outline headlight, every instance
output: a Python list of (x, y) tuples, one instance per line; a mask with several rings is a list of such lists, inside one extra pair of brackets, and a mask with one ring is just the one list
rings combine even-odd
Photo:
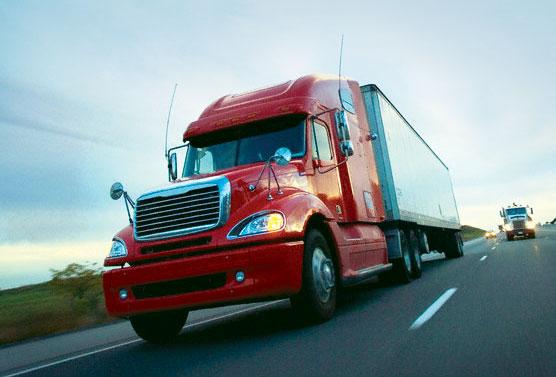
[(117, 258), (127, 256), (127, 250), (126, 246), (124, 242), (120, 240), (114, 240), (108, 256), (108, 258)]
[(511, 230), (512, 228), (511, 224), (505, 224), (504, 226), (505, 230)]
[(285, 217), (281, 212), (275, 211), (263, 211), (250, 216), (240, 222), (232, 229), (228, 235), (229, 240), (235, 238), (249, 236), (265, 233), (273, 232), (281, 230), (285, 227)]
[(526, 226), (528, 229), (532, 229), (535, 228), (535, 223), (531, 221), (528, 221), (526, 225)]

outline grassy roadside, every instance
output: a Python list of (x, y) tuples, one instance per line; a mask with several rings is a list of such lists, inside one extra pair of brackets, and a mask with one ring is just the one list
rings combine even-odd
[(108, 316), (105, 310), (100, 272), (81, 265), (73, 264), (61, 271), (53, 271), (53, 279), (48, 282), (0, 291), (0, 344), (10, 343), (36, 337), (59, 333), (115, 320)]
[(461, 235), (463, 242), (473, 239), (477, 238), (484, 237), (486, 231), (482, 229), (466, 225), (462, 225)]
[[(100, 269), (96, 269), (93, 265), (70, 264), (65, 269), (60, 271), (52, 270), (53, 278), (49, 282), (0, 291), (0, 345), (37, 337), (58, 333), (113, 321), (117, 319), (108, 316), (105, 310)], [(485, 236), (485, 231), (481, 229), (464, 225), (461, 232), (463, 241)]]

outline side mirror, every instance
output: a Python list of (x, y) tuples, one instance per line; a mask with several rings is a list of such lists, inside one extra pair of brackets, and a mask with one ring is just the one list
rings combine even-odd
[(170, 179), (174, 182), (177, 178), (177, 158), (176, 153), (172, 153), (170, 156), (168, 163), (168, 167)]
[(339, 89), (339, 95), (342, 108), (351, 113), (355, 113), (354, 102), (351, 93), (349, 89)]
[(111, 186), (110, 191), (110, 195), (113, 200), (118, 200), (123, 194), (124, 193), (123, 186), (120, 182), (116, 182)]
[(500, 217), (504, 217), (502, 211), (499, 211)]
[(531, 212), (532, 215), (533, 213), (533, 208), (530, 208)]
[(351, 141), (342, 141), (340, 144), (340, 151), (344, 156), (349, 157), (347, 156), (352, 156), (354, 153), (353, 145)]
[(275, 161), (276, 164), (280, 166), (284, 166), (288, 164), (291, 160), (291, 151), (286, 147), (282, 147), (277, 150), (276, 151), (273, 157)]
[(337, 134), (340, 141), (343, 141), (350, 140), (349, 127), (348, 119), (346, 114), (344, 111), (340, 111), (335, 113), (336, 127)]

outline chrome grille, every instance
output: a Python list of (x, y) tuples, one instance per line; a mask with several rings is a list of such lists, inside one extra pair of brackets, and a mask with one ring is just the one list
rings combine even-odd
[[(197, 188), (192, 187), (179, 190), (161, 191), (158, 196), (149, 195), (145, 198), (139, 198), (137, 201), (135, 217), (135, 235), (137, 239), (150, 239), (165, 238), (190, 233), (195, 230), (204, 230), (218, 225), (220, 218), (221, 203), (219, 185), (213, 185)], [(174, 195), (168, 194), (177, 191)]]
[(513, 220), (513, 225), (514, 229), (524, 229), (526, 228), (525, 221), (526, 220)]

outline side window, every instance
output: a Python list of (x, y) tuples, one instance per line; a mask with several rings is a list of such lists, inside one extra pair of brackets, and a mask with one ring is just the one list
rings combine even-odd
[(332, 155), (329, 136), (327, 129), (324, 125), (317, 123), (313, 122), (313, 127), (312, 148), (313, 158), (317, 160), (321, 160), (325, 161), (332, 160)]
[(199, 170), (201, 174), (213, 172), (214, 171), (214, 167), (212, 153), (208, 151), (201, 157), (201, 158), (199, 162), (200, 166)]

